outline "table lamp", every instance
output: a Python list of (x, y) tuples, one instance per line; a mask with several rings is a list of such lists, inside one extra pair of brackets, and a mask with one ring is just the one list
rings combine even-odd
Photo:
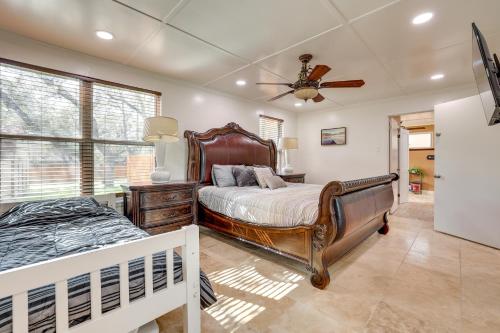
[(147, 118), (146, 117), (144, 125), (144, 136), (143, 140), (147, 142), (154, 142), (155, 146), (155, 152), (156, 166), (155, 170), (151, 175), (151, 180), (154, 184), (170, 182), (170, 173), (167, 169), (166, 164), (166, 148), (167, 144), (179, 141), (178, 134), (178, 123), (176, 119), (170, 117), (158, 116)]
[(289, 137), (283, 137), (278, 140), (278, 150), (283, 151), (284, 151), (285, 165), (281, 170), (285, 173), (292, 173), (293, 171), (293, 167), (289, 164), (288, 157), (288, 150), (294, 149), (298, 149), (298, 140), (297, 138)]

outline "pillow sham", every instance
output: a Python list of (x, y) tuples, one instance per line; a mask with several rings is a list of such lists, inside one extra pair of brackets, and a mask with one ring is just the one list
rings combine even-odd
[(252, 186), (256, 186), (258, 185), (255, 173), (252, 167), (240, 166), (237, 166), (233, 167), (233, 174), (236, 180), (237, 186), (239, 187)]
[(272, 190), (280, 188), (288, 187), (286, 183), (281, 177), (277, 176), (273, 176), (269, 177), (266, 177), (265, 180), (268, 187)]
[(266, 188), (267, 186), (266, 180), (265, 182), (266, 177), (270, 177), (274, 176), (270, 167), (253, 167), (254, 172), (258, 183), (261, 188)]
[(233, 175), (233, 171), (231, 170), (236, 166), (232, 165), (223, 165), (216, 164), (212, 165), (212, 180), (215, 186), (222, 187), (236, 186), (236, 180), (234, 176)]

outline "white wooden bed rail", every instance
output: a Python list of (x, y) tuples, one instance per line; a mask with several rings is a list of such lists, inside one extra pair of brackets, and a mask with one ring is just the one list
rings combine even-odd
[[(28, 333), (28, 291), (46, 285), (55, 284), (56, 302), (56, 325), (57, 333), (67, 332), (74, 333), (99, 332), (120, 333), (128, 332), (159, 317), (164, 314), (184, 304), (184, 332), (195, 333), (200, 332), (200, 279), (199, 256), (199, 232), (197, 226), (191, 225), (175, 231), (121, 244), (116, 244), (100, 249), (0, 272), (0, 299), (12, 295), (12, 315), (13, 333)], [(74, 276), (90, 273), (91, 295), (91, 319), (72, 327), (68, 327), (68, 287), (67, 280)], [(120, 307), (103, 314), (101, 310), (101, 280), (100, 269), (120, 264)], [(144, 257), (145, 296), (129, 302), (129, 284), (128, 261)], [(152, 254), (166, 251), (167, 287), (153, 292), (153, 269)], [(182, 247), (183, 269), (183, 281), (174, 284), (173, 253), (175, 247)]]

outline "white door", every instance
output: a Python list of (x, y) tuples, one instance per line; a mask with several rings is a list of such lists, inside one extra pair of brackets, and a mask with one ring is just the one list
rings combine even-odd
[[(391, 116), (389, 119), (389, 135), (390, 139), (389, 150), (389, 172), (399, 174), (399, 140), (400, 116)], [(399, 181), (397, 181), (392, 183), (393, 190), (394, 196), (394, 202), (390, 212), (393, 213), (396, 211), (399, 205)]]
[(409, 131), (404, 128), (400, 128), (399, 143), (399, 196), (399, 202), (400, 204), (408, 202), (409, 186)]
[(438, 178), (435, 181), (435, 211), (434, 228), (439, 231), (493, 247), (500, 248), (500, 157), (499, 149), (500, 137), (500, 125), (492, 126), (487, 126), (481, 101), (477, 95), (435, 106), (435, 128), (436, 132), (435, 149), (436, 158), (435, 173)]

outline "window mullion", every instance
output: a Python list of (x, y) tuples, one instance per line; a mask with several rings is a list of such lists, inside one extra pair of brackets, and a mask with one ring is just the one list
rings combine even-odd
[(81, 188), (81, 195), (94, 195), (94, 153), (92, 137), (93, 129), (93, 105), (92, 107), (93, 86), (92, 82), (82, 80), (81, 83), (80, 95), (81, 109), (81, 132), (82, 140), (80, 144), (80, 166)]

